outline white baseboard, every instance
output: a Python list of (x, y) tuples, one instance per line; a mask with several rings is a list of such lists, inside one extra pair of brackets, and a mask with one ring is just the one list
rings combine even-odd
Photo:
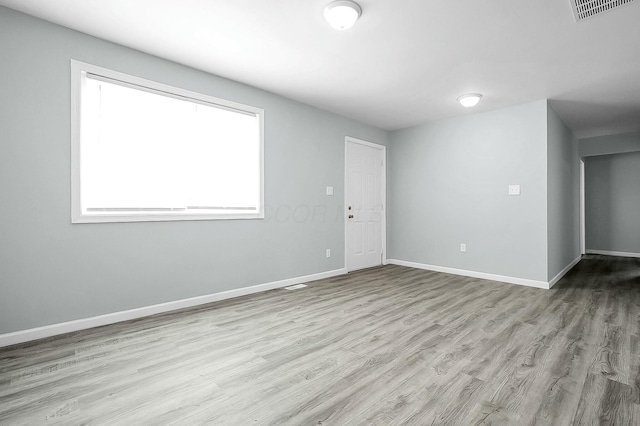
[(0, 335), (0, 347), (21, 343), (62, 334), (76, 331), (115, 323), (157, 314), (214, 302), (251, 294), (332, 277), (348, 273), (345, 267), (335, 270), (303, 276), (216, 293), (153, 305), (76, 320), (13, 332)]
[(545, 289), (549, 289), (549, 282), (533, 280), (507, 276), (498, 275), (480, 272), (452, 268), (425, 264), (393, 259), (388, 259), (387, 263), (392, 264), (439, 272), (484, 279), (509, 283)]
[(561, 271), (549, 282), (549, 288), (551, 288), (567, 273), (580, 261), (582, 256), (580, 255), (575, 259)]
[(605, 255), (614, 256), (625, 257), (640, 258), (640, 253), (627, 252), (611, 251), (597, 250), (593, 250), (587, 249), (586, 252), (588, 254), (594, 254)]

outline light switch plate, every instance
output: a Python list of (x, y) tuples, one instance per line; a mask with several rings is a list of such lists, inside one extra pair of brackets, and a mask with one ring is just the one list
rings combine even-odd
[(329, 196), (333, 196), (334, 194), (334, 188), (331, 186), (327, 186), (326, 189), (326, 195)]
[(511, 195), (520, 195), (520, 185), (509, 185), (508, 190), (508, 194)]

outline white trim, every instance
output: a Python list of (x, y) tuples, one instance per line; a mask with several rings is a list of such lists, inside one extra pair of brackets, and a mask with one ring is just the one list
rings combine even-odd
[(588, 254), (596, 254), (601, 255), (616, 256), (623, 257), (640, 258), (640, 253), (628, 252), (613, 251), (597, 250), (593, 250), (589, 249), (585, 252)]
[(586, 234), (585, 211), (585, 165), (584, 160), (581, 159), (580, 162), (580, 246), (581, 254), (586, 254)]
[(582, 254), (575, 259), (571, 262), (562, 270), (550, 281), (549, 282), (549, 288), (551, 288), (567, 273), (581, 260), (582, 256)]
[(364, 145), (375, 149), (381, 150), (386, 153), (386, 147), (383, 145), (378, 144), (370, 142), (356, 138), (348, 136), (345, 137), (345, 142), (350, 142), (355, 143), (360, 145)]
[(334, 270), (303, 276), (216, 293), (153, 305), (81, 319), (24, 330), (4, 334), (0, 334), (0, 347), (21, 343), (62, 334), (120, 322), (152, 315), (205, 304), (251, 294), (270, 290), (346, 274), (346, 268)]
[[(381, 264), (384, 265), (388, 264), (386, 245), (387, 235), (386, 231), (387, 211), (386, 188), (386, 171), (387, 165), (386, 146), (366, 141), (352, 137), (346, 135), (345, 140), (345, 147), (344, 151), (345, 155), (344, 166), (344, 201), (343, 208), (346, 208), (348, 202), (347, 197), (348, 193), (347, 189), (348, 183), (347, 169), (348, 165), (347, 150), (348, 143), (353, 143), (362, 145), (382, 151), (382, 155), (383, 159), (381, 183), (382, 189), (382, 208), (383, 212), (381, 228), (382, 250), (382, 255)], [(347, 231), (347, 215), (344, 213), (344, 267), (348, 272)]]
[[(71, 59), (70, 63), (71, 77), (71, 223), (140, 222), (169, 221), (203, 220), (265, 219), (264, 191), (264, 109), (184, 89)], [(239, 210), (232, 210), (226, 213), (165, 212), (138, 214), (121, 213), (117, 214), (88, 214), (82, 211), (81, 204), (81, 149), (83, 102), (82, 97), (83, 85), (88, 74), (99, 76), (98, 80), (114, 80), (125, 86), (171, 97), (209, 105), (254, 116), (258, 119), (259, 139), (259, 162), (260, 196), (259, 205), (256, 209), (246, 213)]]
[(79, 77), (82, 75), (84, 63), (72, 59), (70, 62), (70, 76), (71, 98), (70, 102), (71, 108), (70, 114), (71, 120), (71, 139), (70, 143), (71, 151), (70, 155), (71, 159), (71, 222), (74, 223), (81, 215), (81, 205), (80, 201), (81, 187), (81, 168), (80, 164), (81, 152), (81, 116), (82, 118), (81, 104), (82, 86), (85, 80)]
[(452, 268), (425, 264), (393, 259), (388, 259), (387, 263), (401, 266), (405, 266), (415, 268), (464, 276), (484, 279), (520, 285), (545, 289), (549, 289), (549, 282), (533, 280), (507, 276), (498, 275), (480, 272)]

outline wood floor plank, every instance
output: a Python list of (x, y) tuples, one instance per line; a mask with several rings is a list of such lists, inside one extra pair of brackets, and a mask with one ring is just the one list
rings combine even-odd
[(484, 401), (476, 404), (462, 424), (477, 426), (509, 426), (523, 424), (525, 422), (518, 413), (511, 412), (503, 407), (495, 405), (489, 402)]
[(390, 265), (317, 281), (297, 291), (275, 290), (12, 346), (0, 349), (0, 425), (121, 425), (140, 424), (375, 425), (584, 425), (601, 424), (632, 425), (640, 423), (640, 259), (587, 255), (551, 291)]

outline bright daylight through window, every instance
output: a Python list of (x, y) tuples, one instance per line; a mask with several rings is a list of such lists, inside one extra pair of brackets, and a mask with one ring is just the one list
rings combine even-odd
[(263, 218), (263, 110), (172, 87), (82, 63), (72, 61), (73, 130), (72, 171), (72, 222), (107, 222)]

